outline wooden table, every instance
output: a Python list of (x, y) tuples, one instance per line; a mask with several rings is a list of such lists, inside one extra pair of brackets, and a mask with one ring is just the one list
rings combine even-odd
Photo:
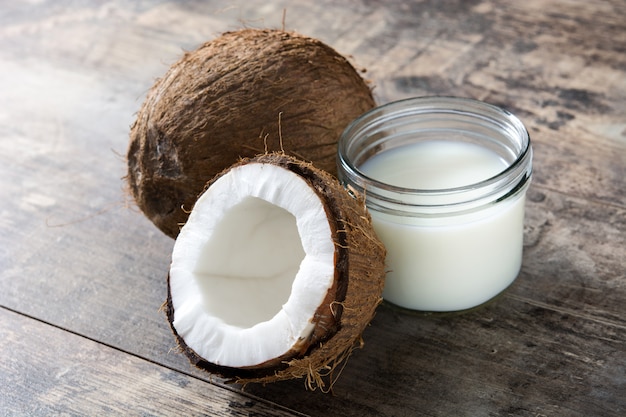
[[(333, 2), (328, 0), (162, 1), (127, 2), (108, 0), (2, 2), (0, 19), (0, 415), (46, 415), (463, 416), (625, 416), (626, 407), (626, 4), (623, 0), (411, 1), (404, 0)], [(127, 199), (123, 182), (129, 127), (151, 84), (183, 53), (225, 31), (246, 27), (283, 27), (318, 38), (349, 57), (373, 83), (378, 103), (422, 95), (453, 95), (476, 98), (510, 109), (524, 121), (534, 141), (534, 179), (528, 195), (523, 268), (517, 281), (503, 296), (478, 310), (458, 315), (419, 315), (382, 305), (364, 335), (365, 347), (353, 354), (331, 394), (307, 391), (302, 380), (241, 388), (193, 369), (179, 352), (160, 307), (166, 296), (166, 278), (173, 241), (159, 232)]]

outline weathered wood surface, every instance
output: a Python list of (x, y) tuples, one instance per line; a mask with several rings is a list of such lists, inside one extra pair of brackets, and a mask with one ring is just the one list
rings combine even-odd
[[(626, 88), (626, 5), (623, 1), (529, 0), (521, 2), (489, 1), (354, 1), (341, 4), (328, 1), (164, 2), (4, 2), (0, 8), (0, 361), (0, 415), (109, 413), (124, 414), (291, 415), (369, 415), (412, 416), (417, 415), (626, 416)], [(529, 193), (524, 262), (519, 280), (501, 297), (483, 308), (462, 315), (422, 316), (382, 306), (364, 336), (365, 348), (354, 353), (330, 395), (306, 391), (301, 380), (248, 388), (243, 393), (193, 369), (174, 349), (174, 340), (159, 309), (165, 297), (165, 279), (172, 243), (128, 203), (122, 181), (128, 130), (148, 88), (180, 54), (221, 33), (244, 26), (281, 27), (319, 38), (351, 58), (372, 82), (379, 103), (419, 95), (442, 94), (477, 98), (508, 108), (521, 117), (531, 132), (535, 153), (535, 176)]]
[(2, 415), (30, 415), (37, 416), (61, 414), (83, 416), (114, 415), (177, 415), (242, 416), (257, 415), (283, 417), (298, 415), (236, 392), (205, 383), (185, 374), (103, 344), (4, 309), (0, 309), (0, 320), (12, 326), (0, 326), (0, 350), (3, 360), (0, 393)]

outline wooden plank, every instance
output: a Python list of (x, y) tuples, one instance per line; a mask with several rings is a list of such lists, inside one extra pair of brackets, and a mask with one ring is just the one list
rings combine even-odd
[(617, 326), (626, 326), (626, 307), (623, 302), (626, 292), (624, 281), (626, 277), (626, 210), (620, 207), (593, 202), (548, 191), (539, 186), (531, 187), (528, 196), (525, 237), (524, 265), (521, 276), (512, 290), (520, 298), (564, 312), (591, 317), (597, 320), (613, 323)]
[(266, 403), (253, 397), (222, 388), (140, 358), (23, 316), (5, 309), (0, 307), (0, 369), (0, 415), (174, 415), (205, 416), (248, 416), (252, 415), (284, 417), (300, 415)]

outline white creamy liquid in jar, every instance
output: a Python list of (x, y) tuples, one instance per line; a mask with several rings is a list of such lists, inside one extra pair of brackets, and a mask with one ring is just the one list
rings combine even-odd
[[(449, 218), (407, 217), (370, 210), (375, 230), (386, 247), (388, 272), (383, 296), (387, 301), (405, 308), (424, 311), (458, 311), (474, 307), (487, 301), (506, 289), (515, 279), (521, 267), (523, 240), (524, 192), (471, 214), (460, 214)], [(414, 189), (427, 190), (443, 189), (467, 186), (493, 177), (507, 168), (508, 164), (496, 153), (483, 147), (467, 143), (448, 141), (429, 141), (402, 146), (376, 154), (358, 168), (369, 177), (385, 184)]]

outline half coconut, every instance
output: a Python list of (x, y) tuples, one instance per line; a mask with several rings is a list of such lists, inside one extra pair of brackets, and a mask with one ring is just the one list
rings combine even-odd
[(373, 231), (363, 200), (348, 193), (335, 178), (311, 165), (279, 152), (242, 160), (213, 179), (195, 204), (175, 243), (168, 281), (167, 316), (180, 347), (194, 365), (238, 383), (265, 382), (305, 377), (308, 388), (326, 387), (325, 376), (332, 378), (334, 368), (346, 359), (354, 348), (362, 345), (361, 334), (373, 317), (383, 291), (385, 250)]

